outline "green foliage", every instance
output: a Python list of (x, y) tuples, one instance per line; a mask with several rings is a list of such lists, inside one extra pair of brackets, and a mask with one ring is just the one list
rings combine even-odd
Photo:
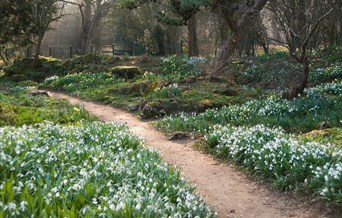
[(147, 96), (147, 98), (152, 99), (159, 98), (163, 98), (167, 99), (177, 97), (181, 95), (182, 91), (177, 84), (172, 84), (170, 85), (165, 87), (159, 88), (157, 88)]
[(297, 139), (293, 136), (285, 134), (281, 129), (271, 129), (262, 125), (258, 125), (253, 127), (233, 127), (229, 126), (215, 126), (208, 131), (205, 135), (205, 139), (213, 153), (223, 158), (242, 166), (253, 173), (266, 179), (272, 179), (275, 185), (282, 189), (293, 189), (312, 192), (318, 196), (337, 203), (342, 203), (342, 148), (331, 144), (322, 144), (314, 142), (308, 142)]
[(202, 74), (201, 67), (206, 61), (206, 59), (201, 57), (193, 57), (187, 58), (189, 57), (181, 56), (173, 55), (173, 56), (162, 58), (160, 62), (161, 73), (163, 74), (180, 75), (185, 77), (188, 76), (197, 76)]
[(62, 61), (53, 59), (51, 60), (44, 58), (39, 58), (35, 65), (33, 59), (29, 59), (15, 60), (12, 65), (4, 69), (6, 78), (15, 82), (18, 82), (28, 80), (32, 80), (38, 82), (42, 82), (44, 79), (53, 75), (65, 75), (67, 71), (62, 65)]
[(0, 12), (1, 16), (0, 23), (1, 28), (0, 29), (0, 45), (4, 45), (8, 43), (15, 43), (19, 46), (24, 46), (32, 43), (29, 32), (33, 32), (33, 27), (31, 18), (33, 13), (30, 10), (30, 5), (31, 1), (29, 0), (16, 1), (8, 0), (2, 0), (0, 3)]
[(280, 59), (274, 58), (276, 59), (270, 59), (266, 62), (260, 61), (262, 62), (254, 61), (256, 62), (241, 72), (237, 73), (237, 79), (239, 83), (252, 85), (256, 87), (263, 87), (271, 89), (288, 88), (288, 84), (294, 81), (295, 76), (301, 75), (301, 71), (300, 66)]
[(17, 126), (33, 124), (39, 123), (46, 120), (56, 123), (66, 124), (79, 122), (81, 120), (94, 120), (94, 117), (90, 116), (88, 112), (78, 106), (71, 106), (64, 100), (53, 99), (45, 96), (29, 96), (28, 93), (34, 89), (31, 87), (16, 86), (8, 84), (10, 86), (0, 92), (0, 126), (12, 125)]
[(231, 124), (236, 126), (243, 125), (253, 126), (259, 124), (266, 124), (272, 126), (280, 126), (290, 132), (306, 132), (318, 128), (320, 124), (325, 121), (332, 126), (341, 126), (341, 116), (342, 104), (341, 100), (330, 97), (320, 95), (313, 89), (308, 89), (307, 96), (303, 96), (292, 101), (285, 100), (278, 96), (273, 96), (265, 98), (253, 100), (240, 105), (235, 105), (218, 109), (214, 109), (208, 110), (204, 113), (200, 114), (192, 114), (188, 115), (184, 113), (176, 116), (169, 116), (157, 122), (157, 126), (168, 131), (198, 131), (205, 133), (212, 125), (217, 124), (225, 125), (226, 124)]
[(304, 140), (309, 141), (313, 141), (318, 142), (324, 144), (331, 143), (329, 144), (334, 144), (339, 147), (342, 148), (342, 128), (327, 128), (329, 129), (319, 130), (315, 130), (307, 133), (301, 136)]
[(342, 79), (342, 65), (341, 63), (339, 64), (333, 64), (335, 65), (330, 67), (324, 68), (318, 68), (309, 73), (309, 82), (313, 83), (314, 84), (318, 84), (327, 82), (331, 82), (336, 79)]
[(83, 122), (76, 126), (60, 126), (47, 122), (34, 126), (26, 126), (18, 128), (8, 127), (0, 128), (0, 209), (2, 217), (25, 217), (33, 215), (37, 217), (164, 217), (215, 217), (214, 213), (199, 197), (194, 194), (194, 189), (187, 184), (178, 171), (173, 169), (160, 159), (157, 153), (144, 147), (140, 139), (129, 132), (127, 128), (122, 125), (106, 124), (98, 122), (91, 123)]

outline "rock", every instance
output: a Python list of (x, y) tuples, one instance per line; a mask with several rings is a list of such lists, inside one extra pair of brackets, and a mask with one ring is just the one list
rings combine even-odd
[(235, 90), (230, 88), (227, 88), (220, 93), (227, 96), (237, 96), (238, 94), (239, 93)]
[(131, 105), (129, 106), (128, 107), (129, 111), (133, 111), (131, 112), (135, 111), (138, 111), (140, 109), (140, 105)]
[(112, 68), (112, 74), (118, 75), (120, 77), (126, 79), (126, 80), (135, 78), (137, 75), (141, 75), (142, 73), (139, 68), (140, 67), (132, 66), (119, 66)]
[(169, 138), (169, 140), (182, 140), (190, 138), (188, 134), (183, 132), (176, 132), (172, 134)]
[(33, 91), (35, 92), (31, 92), (27, 95), (35, 97), (36, 96), (44, 96), (49, 97), (49, 96), (48, 92), (44, 91)]
[(147, 104), (147, 106), (146, 104), (142, 110), (141, 118), (146, 119), (158, 117), (163, 116), (167, 113), (164, 111), (165, 110), (156, 106), (150, 105), (152, 104)]
[(322, 130), (329, 128), (329, 125), (325, 122), (321, 122), (320, 125), (319, 129)]
[(203, 112), (207, 109), (209, 108), (213, 108), (214, 105), (211, 100), (207, 99), (204, 99), (199, 101), (198, 100), (197, 105), (198, 111)]

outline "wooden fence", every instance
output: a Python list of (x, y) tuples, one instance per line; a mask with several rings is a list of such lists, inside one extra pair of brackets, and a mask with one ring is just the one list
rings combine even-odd
[[(141, 55), (146, 53), (145, 47), (141, 44), (135, 43), (131, 43), (133, 44), (123, 44), (101, 45), (91, 45), (89, 49), (90, 52), (93, 53), (113, 55), (127, 55), (132, 56)], [(52, 45), (47, 48), (42, 48), (40, 52), (40, 55), (60, 58), (71, 58), (75, 55), (77, 55), (81, 54), (81, 53), (80, 49), (72, 47), (73, 46), (67, 45)], [(32, 48), (27, 48), (26, 57), (31, 57), (34, 52)]]

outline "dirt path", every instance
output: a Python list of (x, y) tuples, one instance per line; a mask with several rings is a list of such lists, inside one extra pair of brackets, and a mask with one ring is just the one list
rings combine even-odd
[(197, 186), (197, 191), (218, 213), (218, 217), (260, 217), (264, 218), (287, 217), (326, 217), (322, 212), (316, 211), (312, 208), (305, 207), (297, 202), (291, 200), (283, 194), (278, 194), (260, 186), (235, 169), (228, 165), (220, 163), (208, 156), (199, 152), (191, 147), (190, 143), (169, 141), (163, 134), (155, 130), (150, 123), (141, 121), (136, 117), (124, 111), (107, 106), (85, 101), (59, 93), (48, 92), (50, 96), (58, 98), (64, 98), (73, 104), (78, 104), (103, 121), (108, 122), (117, 122), (124, 123), (129, 126), (132, 132), (138, 135), (145, 140), (148, 146), (159, 150), (163, 159), (171, 165), (177, 165), (182, 171), (182, 175)]

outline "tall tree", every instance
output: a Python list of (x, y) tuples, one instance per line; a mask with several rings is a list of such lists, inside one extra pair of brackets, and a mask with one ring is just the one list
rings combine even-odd
[(62, 0), (63, 2), (77, 6), (81, 17), (81, 54), (85, 54), (88, 50), (99, 26), (102, 21), (109, 12), (116, 0), (82, 0), (68, 1)]
[[(320, 24), (329, 14), (333, 12), (334, 5), (332, 5), (329, 1), (313, 0), (302, 1), (296, 0), (274, 0), (270, 2), (269, 7), (274, 14), (286, 41), (282, 43), (287, 46), (290, 56), (300, 64), (302, 65), (303, 71), (303, 75), (298, 81), (294, 81), (294, 85), (290, 88), (287, 98), (292, 99), (299, 95), (297, 94), (302, 94), (307, 84), (310, 71), (309, 67), (310, 65), (310, 56), (308, 53), (311, 41), (316, 31)], [(316, 10), (319, 6), (320, 10)]]

